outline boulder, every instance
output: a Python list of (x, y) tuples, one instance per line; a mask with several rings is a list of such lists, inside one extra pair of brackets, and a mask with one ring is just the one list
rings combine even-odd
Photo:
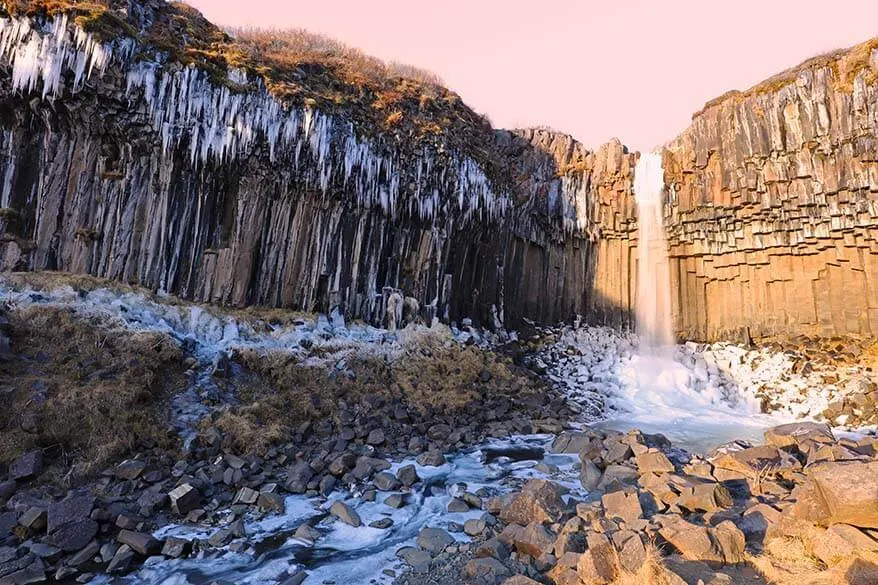
[(139, 460), (125, 460), (114, 469), (114, 474), (118, 479), (134, 480), (139, 478), (147, 466), (146, 462)]
[(878, 461), (866, 462), (842, 462), (822, 463), (808, 471), (810, 488), (817, 491), (815, 495), (823, 499), (827, 515), (820, 523), (824, 525), (835, 524), (848, 524), (863, 528), (878, 528)]
[(713, 459), (713, 463), (716, 468), (734, 472), (751, 479), (761, 478), (766, 472), (777, 473), (801, 470), (801, 464), (790, 454), (771, 445), (764, 445), (739, 450), (720, 453)]
[(532, 522), (522, 529), (518, 531), (513, 539), (513, 546), (517, 552), (535, 558), (539, 557), (543, 554), (551, 553), (554, 548), (556, 537), (540, 523), (536, 522)]
[(464, 524), (464, 531), (467, 535), (472, 536), (477, 536), (483, 533), (486, 528), (486, 522), (481, 519), (468, 519)]
[(41, 473), (43, 461), (41, 450), (33, 450), (22, 455), (13, 461), (9, 468), (9, 475), (11, 479), (20, 481), (34, 478)]
[(305, 460), (298, 460), (287, 469), (285, 488), (291, 493), (296, 494), (302, 494), (306, 492), (308, 484), (313, 476), (313, 471), (310, 465)]
[(51, 543), (67, 552), (76, 552), (86, 547), (98, 533), (98, 524), (92, 520), (87, 518), (67, 523), (51, 532)]
[(829, 426), (825, 423), (803, 422), (798, 422), (789, 424), (781, 425), (765, 431), (764, 435), (766, 443), (782, 449), (792, 447), (797, 447), (807, 441), (811, 441), (819, 443), (831, 443), (835, 442), (835, 438)]
[(423, 528), (416, 541), (418, 546), (422, 549), (435, 555), (444, 551), (446, 547), (454, 542), (454, 538), (449, 535), (446, 531), (438, 528)]
[(580, 472), (580, 481), (583, 488), (588, 491), (594, 491), (600, 483), (602, 475), (602, 473), (595, 463), (588, 459), (582, 461)]
[(488, 557), (500, 559), (504, 559), (508, 558), (510, 553), (506, 545), (499, 538), (491, 538), (482, 543), (476, 548), (475, 555), (476, 558), (484, 558)]
[(540, 583), (529, 578), (521, 575), (517, 575), (509, 578), (502, 582), (502, 585), (541, 585)]
[(498, 585), (505, 579), (510, 576), (510, 570), (497, 559), (488, 557), (489, 558), (477, 558), (470, 561), (465, 564), (461, 572), (461, 577), (465, 583), (472, 585)]
[(675, 467), (665, 454), (657, 451), (653, 452), (652, 451), (639, 454), (635, 456), (636, 465), (640, 474), (652, 473), (656, 474), (671, 473), (675, 472)]
[(383, 491), (395, 491), (401, 486), (401, 482), (392, 474), (387, 472), (379, 472), (373, 478), (373, 483), (378, 490)]
[(418, 573), (426, 573), (429, 569), (432, 558), (430, 554), (425, 551), (412, 547), (403, 547), (396, 552), (396, 555), (404, 561), (411, 567), (413, 572)]
[(429, 451), (424, 453), (423, 453), (416, 458), (418, 464), (425, 467), (437, 467), (446, 464), (446, 459), (442, 453), (438, 451)]
[(62, 527), (69, 524), (89, 519), (95, 503), (95, 498), (87, 494), (74, 494), (59, 502), (54, 503), (49, 506), (47, 514), (47, 530), (50, 535)]
[(844, 524), (834, 524), (827, 529), (818, 537), (813, 539), (813, 544), (810, 552), (828, 566), (834, 566), (852, 557), (860, 556), (864, 553), (878, 551), (878, 542), (860, 530), (852, 526)]
[(679, 506), (691, 512), (699, 511), (704, 512), (714, 512), (723, 509), (729, 508), (733, 503), (733, 499), (727, 488), (720, 484), (716, 483), (703, 483), (682, 489), (675, 503)]
[(201, 502), (201, 496), (198, 490), (190, 484), (186, 483), (177, 487), (167, 494), (173, 511), (180, 515), (185, 515), (197, 508)]
[(420, 480), (414, 465), (406, 465), (398, 469), (397, 477), (402, 484), (407, 487), (411, 487)]
[(330, 508), (330, 514), (336, 517), (344, 523), (354, 527), (358, 527), (362, 525), (362, 521), (358, 513), (348, 505), (340, 501), (335, 501)]
[(151, 536), (151, 534), (136, 532), (128, 530), (121, 530), (117, 537), (119, 543), (127, 545), (137, 553), (143, 556), (148, 556), (158, 553), (161, 549), (161, 543)]
[(628, 524), (632, 524), (643, 516), (643, 511), (636, 491), (628, 492), (621, 490), (615, 492), (604, 494), (601, 499), (607, 518), (613, 519), (617, 518), (622, 520)]
[(591, 585), (602, 585), (611, 583), (617, 579), (620, 573), (619, 560), (615, 549), (606, 536), (600, 533), (590, 532), (587, 537), (588, 546), (587, 551), (580, 556), (577, 565), (577, 573), (582, 582)]
[(377, 446), (382, 445), (385, 441), (385, 436), (384, 432), (380, 429), (373, 429), (368, 435), (366, 442), (368, 445)]
[(619, 563), (623, 569), (631, 573), (637, 573), (647, 560), (647, 552), (639, 533), (629, 530), (625, 530), (614, 533), (612, 539), (618, 554)]
[(500, 518), (507, 523), (513, 523), (525, 526), (532, 522), (551, 523), (559, 521), (566, 511), (566, 506), (562, 498), (562, 489), (554, 483), (544, 480), (532, 480), (527, 482), (520, 493), (516, 494), (508, 504), (500, 511)]

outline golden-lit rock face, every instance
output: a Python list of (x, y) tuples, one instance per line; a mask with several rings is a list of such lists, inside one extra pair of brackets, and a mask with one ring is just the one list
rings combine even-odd
[(677, 265), (677, 326), (682, 337), (718, 339), (748, 326), (751, 334), (874, 335), (878, 328), (878, 248), (876, 238), (878, 175), (878, 143), (876, 139), (878, 88), (873, 84), (877, 63), (873, 40), (849, 51), (811, 61), (748, 92), (715, 102), (694, 118), (692, 125), (666, 147), (666, 181), (674, 187), (666, 218), (672, 259)]

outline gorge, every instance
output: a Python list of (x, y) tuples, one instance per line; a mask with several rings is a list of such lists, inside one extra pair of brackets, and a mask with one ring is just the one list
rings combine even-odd
[(7, 0), (0, 10), (0, 397), (0, 585), (48, 582), (203, 584), (597, 585), (796, 584), (878, 583), (878, 379), (875, 374), (878, 315), (878, 39), (809, 60), (748, 90), (731, 92), (705, 105), (679, 135), (649, 154), (632, 152), (616, 139), (592, 151), (569, 135), (544, 128), (497, 130), (434, 79), (295, 32), (224, 32), (184, 3), (164, 0)]

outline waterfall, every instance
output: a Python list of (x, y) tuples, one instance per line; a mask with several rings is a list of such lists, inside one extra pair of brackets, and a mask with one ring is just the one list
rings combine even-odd
[(638, 267), (635, 309), (637, 330), (641, 340), (641, 348), (651, 353), (674, 344), (674, 339), (670, 296), (671, 292), (667, 242), (662, 218), (664, 182), (664, 175), (661, 153), (641, 154), (636, 166), (634, 180), (634, 191), (638, 214)]

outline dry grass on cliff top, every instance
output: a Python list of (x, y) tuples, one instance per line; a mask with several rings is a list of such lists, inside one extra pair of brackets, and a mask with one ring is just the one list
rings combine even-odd
[[(829, 68), (832, 74), (835, 90), (851, 93), (855, 79), (863, 70), (871, 68), (871, 53), (878, 48), (878, 36), (848, 49), (841, 49), (814, 56), (801, 63), (767, 79), (744, 91), (732, 90), (706, 103), (702, 110), (693, 114), (693, 120), (706, 110), (730, 101), (738, 102), (750, 97), (772, 93), (794, 83), (802, 71)], [(871, 85), (878, 77), (878, 72), (871, 70), (866, 80)]]
[(183, 385), (183, 355), (178, 345), (164, 334), (131, 332), (103, 317), (83, 315), (69, 309), (34, 306), (9, 312), (13, 359), (0, 363), (0, 387), (5, 407), (0, 412), (0, 462), (7, 463), (23, 452), (40, 448), (53, 460), (62, 464), (57, 469), (70, 469), (73, 476), (89, 475), (139, 449), (156, 445), (173, 446), (177, 438), (169, 431), (166, 399), (171, 391)]

